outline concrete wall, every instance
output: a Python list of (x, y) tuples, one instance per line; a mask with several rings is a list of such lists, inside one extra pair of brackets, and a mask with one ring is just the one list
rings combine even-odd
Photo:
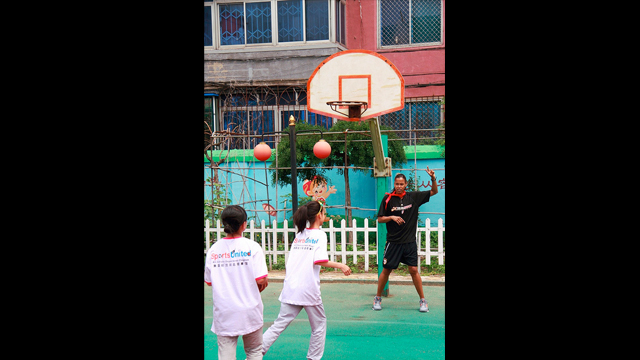
[(232, 84), (238, 86), (252, 86), (301, 85), (305, 86), (308, 79), (319, 64), (328, 57), (344, 48), (335, 44), (325, 44), (324, 47), (314, 48), (296, 48), (289, 50), (280, 47), (276, 50), (262, 51), (219, 51), (204, 54), (204, 91), (215, 90), (216, 86)]

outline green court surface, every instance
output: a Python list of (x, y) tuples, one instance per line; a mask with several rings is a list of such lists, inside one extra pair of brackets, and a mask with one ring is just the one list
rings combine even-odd
[[(413, 285), (390, 285), (390, 296), (382, 298), (382, 311), (371, 310), (376, 284), (321, 283), (323, 303), (327, 318), (327, 332), (325, 350), (323, 359), (425, 359), (436, 360), (445, 358), (445, 286), (423, 286), (425, 297), (429, 304), (430, 313), (419, 313), (419, 298)], [(305, 359), (311, 332), (306, 312), (303, 310), (271, 347), (263, 359)], [(204, 360), (217, 360), (217, 337), (211, 330), (212, 318), (212, 299), (211, 288), (204, 284), (205, 303), (204, 336)], [(264, 306), (264, 322), (263, 333), (274, 322), (278, 315), (280, 307), (279, 297), (283, 284), (273, 282), (261, 293)], [(241, 360), (245, 358), (241, 336), (238, 341), (237, 358)]]

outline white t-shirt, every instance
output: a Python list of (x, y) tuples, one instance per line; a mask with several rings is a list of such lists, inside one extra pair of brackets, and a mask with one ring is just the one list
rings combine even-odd
[(244, 335), (255, 331), (263, 326), (263, 303), (256, 283), (257, 279), (267, 277), (268, 273), (264, 254), (260, 245), (254, 241), (243, 237), (236, 238), (223, 238), (216, 242), (207, 253), (204, 278), (206, 283), (212, 286), (213, 304), (213, 321), (211, 331), (221, 336), (233, 336)]
[(325, 232), (319, 229), (306, 229), (297, 235), (291, 246), (286, 267), (286, 274), (282, 291), (278, 301), (289, 304), (303, 306), (314, 306), (322, 304), (319, 275), (321, 266), (315, 264), (319, 262), (325, 262), (329, 260), (327, 252), (327, 237)]

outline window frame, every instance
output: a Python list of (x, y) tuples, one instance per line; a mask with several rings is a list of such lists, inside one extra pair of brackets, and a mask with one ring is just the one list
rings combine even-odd
[(212, 135), (217, 131), (219, 126), (218, 123), (218, 96), (217, 94), (209, 93), (205, 93), (204, 96), (205, 100), (210, 99), (211, 104), (211, 108), (210, 112), (211, 118), (208, 124), (211, 127)]
[[(382, 36), (381, 1), (385, 0), (377, 0), (377, 26), (376, 33), (377, 49), (399, 49), (403, 48), (426, 47), (431, 47), (444, 46), (444, 0), (440, 0), (440, 38), (440, 42), (416, 43), (393, 45), (382, 45)], [(411, 17), (413, 6), (413, 0), (406, 0), (410, 3), (409, 8), (409, 23), (410, 39), (413, 39), (412, 25), (411, 27), (412, 17)]]
[[(336, 37), (338, 32), (337, 25), (335, 19), (338, 12), (336, 8), (340, 4), (341, 0), (326, 0), (329, 8), (327, 23), (329, 32), (327, 40), (307, 40), (306, 7), (306, 0), (302, 0), (302, 29), (303, 37), (302, 41), (296, 41), (280, 42), (278, 38), (279, 37), (277, 11), (277, 3), (282, 0), (213, 0), (209, 1), (204, 1), (204, 7), (210, 6), (211, 10), (212, 46), (204, 46), (205, 53), (214, 50), (237, 50), (246, 49), (257, 50), (276, 47), (314, 46), (313, 45), (324, 47), (328, 44), (336, 44), (344, 46)], [(246, 3), (254, 3), (256, 2), (270, 2), (271, 6), (271, 24), (272, 40), (270, 43), (250, 44), (246, 44), (246, 26), (244, 26), (245, 35), (244, 39), (245, 43), (236, 45), (221, 45), (220, 30), (220, 15), (219, 5), (224, 4), (243, 4), (244, 21), (246, 25)], [(341, 30), (346, 33), (346, 28)]]

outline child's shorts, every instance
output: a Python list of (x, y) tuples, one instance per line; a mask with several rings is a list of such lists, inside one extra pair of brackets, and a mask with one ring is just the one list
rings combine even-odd
[(400, 261), (408, 266), (418, 266), (417, 245), (416, 241), (412, 241), (412, 242), (401, 244), (391, 242), (387, 242), (384, 253), (383, 260), (383, 268), (390, 269), (390, 270), (397, 269)]

